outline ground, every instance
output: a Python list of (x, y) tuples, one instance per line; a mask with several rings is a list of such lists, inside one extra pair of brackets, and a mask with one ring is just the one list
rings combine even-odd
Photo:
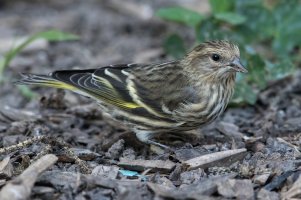
[[(153, 12), (160, 7), (182, 3), (176, 0), (160, 1), (125, 1), (121, 3), (117, 0), (105, 1), (90, 0), (86, 1), (57, 0), (49, 1), (29, 0), (31, 1), (0, 1), (0, 8), (0, 49), (1, 55), (10, 48), (6, 41), (13, 41), (21, 37), (52, 28), (80, 35), (80, 41), (40, 43), (18, 55), (4, 72), (5, 80), (0, 86), (0, 145), (6, 147), (36, 136), (46, 135), (51, 146), (52, 153), (58, 157), (47, 157), (48, 161), (43, 160), (39, 166), (50, 166), (42, 170), (33, 181), (29, 199), (225, 199), (281, 199), (300, 198), (300, 166), (301, 104), (301, 72), (269, 84), (268, 88), (260, 93), (257, 103), (253, 106), (229, 107), (220, 119), (186, 137), (163, 136), (157, 139), (174, 147), (174, 152), (166, 151), (140, 143), (130, 131), (106, 118), (94, 102), (71, 92), (39, 87), (30, 87), (37, 95), (30, 99), (24, 96), (12, 81), (17, 80), (20, 72), (47, 73), (59, 69), (83, 69), (121, 63), (168, 61), (173, 59), (165, 54), (162, 47), (165, 37), (174, 31), (183, 30), (179, 33), (184, 37), (188, 46), (193, 44), (193, 32), (178, 25), (164, 22), (153, 16)], [(20, 175), (47, 146), (42, 143), (35, 143), (29, 147), (7, 154), (1, 155), (0, 174), (1, 198), (5, 197), (10, 181), (24, 176)], [(63, 151), (63, 146), (52, 140), (64, 141), (79, 158), (85, 161), (91, 170), (92, 174), (81, 171), (80, 166), (67, 151)], [(187, 1), (184, 6), (195, 7), (201, 2), (195, 1)], [(206, 12), (206, 1), (201, 1), (203, 7), (197, 11)], [(26, 178), (24, 184), (30, 185)]]

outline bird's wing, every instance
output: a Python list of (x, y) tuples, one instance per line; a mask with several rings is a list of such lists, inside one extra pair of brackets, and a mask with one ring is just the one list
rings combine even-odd
[(141, 106), (134, 102), (131, 98), (126, 92), (126, 76), (121, 71), (129, 66), (127, 65), (117, 65), (115, 66), (109, 66), (97, 69), (81, 70), (66, 70), (56, 71), (51, 74), (52, 78), (73, 86), (77, 89), (75, 92), (81, 93), (87, 96), (89, 96), (106, 103), (119, 107), (123, 109), (131, 109), (141, 107)]
[(141, 65), (137, 64), (109, 66), (97, 69), (92, 72), (91, 70), (81, 71), (68, 70), (66, 71), (57, 71), (52, 74), (52, 77), (58, 80), (62, 81), (75, 87), (93, 97), (101, 101), (118, 107), (123, 110), (135, 115), (149, 117), (158, 119), (162, 118), (167, 119), (171, 118), (173, 109), (174, 111), (180, 104), (185, 102), (191, 95), (183, 90), (187, 80), (183, 76), (176, 63), (167, 63), (162, 65)]
[(141, 105), (149, 112), (157, 116), (162, 117), (171, 117), (174, 110), (178, 109), (181, 105), (186, 103), (193, 96), (188, 92), (187, 87), (189, 86), (187, 77), (183, 74), (183, 70), (176, 60), (175, 62), (166, 63), (157, 65), (146, 66), (142, 68), (129, 68), (128, 71), (127, 88), (130, 95), (134, 101)]

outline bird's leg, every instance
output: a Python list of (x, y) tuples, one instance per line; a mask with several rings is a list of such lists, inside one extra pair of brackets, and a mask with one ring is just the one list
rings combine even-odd
[(161, 144), (161, 143), (156, 142), (150, 139), (153, 138), (154, 134), (156, 134), (156, 133), (151, 131), (139, 130), (140, 131), (135, 131), (136, 135), (136, 136), (138, 139), (140, 141), (144, 143), (151, 144), (149, 145), (154, 145), (160, 147), (164, 149), (168, 149), (168, 150), (172, 151), (172, 150), (169, 146)]

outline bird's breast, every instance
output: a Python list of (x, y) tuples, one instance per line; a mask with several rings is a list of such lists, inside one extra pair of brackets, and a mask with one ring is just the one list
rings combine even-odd
[(194, 103), (188, 103), (183, 105), (182, 108), (177, 110), (174, 115), (178, 120), (185, 121), (184, 126), (200, 126), (209, 123), (215, 119), (221, 114), (222, 114), (226, 107), (232, 95), (233, 91), (233, 87), (226, 87), (221, 84), (208, 84), (203, 86), (199, 88), (199, 100)]

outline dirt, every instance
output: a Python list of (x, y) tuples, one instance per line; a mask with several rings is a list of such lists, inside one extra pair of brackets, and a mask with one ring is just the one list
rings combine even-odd
[[(96, 104), (89, 99), (67, 91), (38, 87), (30, 87), (36, 93), (36, 97), (28, 100), (10, 80), (18, 80), (20, 72), (47, 73), (59, 69), (82, 69), (120, 63), (167, 61), (173, 59), (164, 53), (162, 45), (167, 35), (175, 31), (183, 36), (188, 46), (193, 44), (193, 31), (180, 25), (163, 22), (151, 15), (157, 8), (184, 3), (176, 0), (162, 1), (158, 0), (150, 1), (100, 1), (96, 0), (82, 1), (60, 0), (47, 1), (32, 0), (28, 1), (0, 1), (0, 35), (3, 40), (10, 40), (52, 28), (80, 35), (80, 41), (53, 42), (44, 47), (25, 51), (16, 57), (5, 71), (6, 80), (0, 86), (0, 145), (5, 147), (16, 144), (34, 136), (47, 135), (64, 140), (75, 154), (91, 168), (92, 174), (81, 173), (78, 163), (74, 163), (74, 159), (59, 147), (52, 147), (52, 152), (59, 157), (58, 162), (40, 175), (33, 186), (30, 199), (224, 199), (228, 198), (247, 199), (260, 199), (301, 198), (300, 191), (292, 190), (300, 185), (300, 177), (301, 93), (301, 72), (273, 83), (264, 91), (260, 92), (260, 97), (255, 106), (229, 107), (221, 118), (206, 127), (195, 131), (194, 135), (174, 137), (174, 135), (157, 138), (174, 147), (174, 152), (166, 151), (140, 143), (130, 131), (106, 118)], [(20, 174), (31, 164), (31, 160), (48, 145), (41, 143), (35, 143), (30, 146), (8, 154), (1, 155), (2, 160), (9, 155), (9, 162), (0, 161), (0, 186), (3, 187)], [(244, 154), (230, 155), (226, 161), (214, 161), (214, 166), (208, 165), (192, 169), (184, 165), (188, 160), (218, 152), (246, 148)], [(133, 160), (145, 160), (145, 163), (135, 162), (135, 166), (121, 165), (122, 159)], [(191, 7), (199, 1), (186, 1), (185, 6)], [(159, 161), (160, 166), (153, 167), (150, 160)], [(144, 9), (144, 14), (138, 11)], [(206, 1), (202, 1), (206, 7)]]

